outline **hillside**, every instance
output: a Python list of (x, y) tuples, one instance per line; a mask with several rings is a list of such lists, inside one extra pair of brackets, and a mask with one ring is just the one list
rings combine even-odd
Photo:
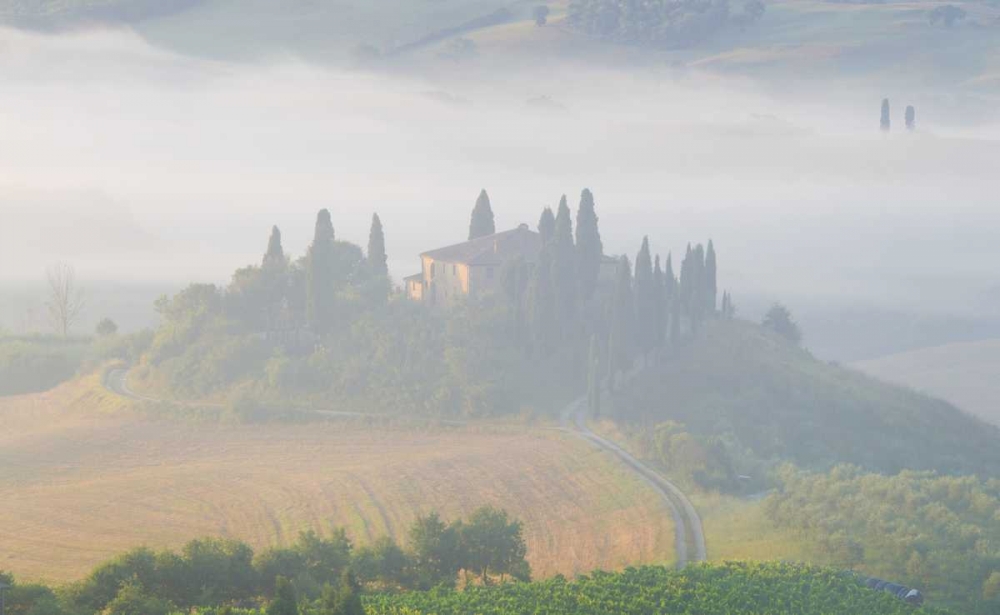
[[(322, 62), (350, 62), (360, 47), (395, 58), (397, 49), (438, 65), (453, 38), (464, 37), (474, 40), (476, 55), (490, 64), (528, 58), (569, 59), (591, 63), (663, 63), (673, 66), (764, 76), (802, 76), (805, 68), (813, 75), (849, 75), (903, 81), (919, 87), (934, 83), (993, 91), (1000, 82), (1000, 10), (995, 3), (974, 0), (953, 2), (967, 14), (950, 27), (930, 23), (929, 12), (948, 3), (925, 0), (876, 3), (805, 0), (777, 0), (767, 3), (762, 19), (745, 27), (731, 26), (687, 49), (651, 50), (600, 41), (575, 31), (564, 22), (568, 1), (547, 2), (551, 9), (548, 26), (536, 27), (530, 14), (538, 2), (490, 0), (440, 0), (433, 2), (331, 0), (321, 3), (299, 0), (276, 3), (265, 0), (187, 0), (168, 4), (146, 0), (17, 0), (0, 8), (1, 23), (46, 28), (70, 26), (86, 21), (127, 22), (151, 42), (187, 54), (228, 59), (252, 59), (290, 54)], [(743, 5), (734, 1), (732, 11)]]
[(537, 577), (670, 561), (673, 551), (670, 517), (656, 494), (605, 455), (568, 435), (520, 427), (467, 429), (376, 428), (342, 422), (243, 426), (150, 418), (151, 414), (130, 411), (121, 399), (103, 391), (96, 376), (38, 395), (0, 398), (0, 502), (0, 544), (4, 544), (0, 567), (22, 578), (61, 582), (79, 578), (96, 564), (139, 545), (174, 548), (195, 537), (219, 536), (243, 539), (256, 548), (290, 543), (303, 528), (325, 532), (342, 525), (359, 545), (386, 534), (405, 542), (404, 532), (416, 516), (433, 510), (454, 519), (488, 503), (504, 507), (524, 522), (530, 563)]
[(889, 473), (907, 469), (996, 476), (1000, 470), (1000, 431), (946, 403), (878, 380), (849, 369), (815, 360), (808, 352), (752, 324), (738, 321), (713, 321), (694, 339), (620, 395), (616, 408), (625, 422), (674, 422), (698, 437), (720, 439), (739, 473), (751, 473), (739, 464), (751, 460), (789, 460), (805, 467), (822, 468), (839, 463), (853, 463), (871, 470)]
[(920, 391), (943, 399), (993, 424), (1000, 424), (1000, 381), (997, 377), (1000, 372), (1000, 340), (950, 344), (901, 353), (855, 363), (854, 367), (875, 377)]

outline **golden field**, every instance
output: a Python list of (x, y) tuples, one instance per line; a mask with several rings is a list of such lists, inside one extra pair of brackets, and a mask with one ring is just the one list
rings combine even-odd
[(530, 560), (536, 577), (671, 561), (673, 552), (671, 521), (657, 495), (612, 459), (569, 434), (526, 427), (430, 428), (372, 427), (333, 421), (301, 424), (232, 425), (167, 418), (130, 410), (129, 404), (102, 390), (97, 377), (89, 377), (44, 394), (0, 399), (0, 567), (22, 578), (62, 582), (78, 579), (103, 560), (135, 546), (178, 547), (191, 538), (210, 535), (240, 538), (258, 549), (293, 541), (300, 530), (344, 526), (358, 545), (387, 533), (404, 543), (407, 528), (416, 515), (438, 509), (446, 519), (461, 516), (486, 503), (502, 507), (524, 522)]

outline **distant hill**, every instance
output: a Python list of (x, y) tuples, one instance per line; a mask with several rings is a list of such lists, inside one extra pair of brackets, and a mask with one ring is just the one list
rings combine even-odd
[[(879, 2), (818, 0), (775, 0), (766, 3), (766, 11), (760, 20), (745, 26), (731, 25), (683, 50), (655, 50), (596, 40), (569, 27), (565, 21), (568, 1), (478, 0), (405, 1), (401, 0), (284, 0), (172, 0), (14, 0), (0, 7), (0, 23), (38, 27), (66, 26), (86, 21), (128, 22), (152, 42), (192, 55), (231, 58), (248, 58), (290, 54), (320, 61), (348, 61), (360, 46), (388, 56), (397, 48), (438, 63), (452, 38), (464, 37), (474, 41), (477, 56), (488, 60), (567, 59), (588, 62), (659, 62), (714, 71), (779, 76), (868, 76), (878, 79), (903, 79), (922, 86), (933, 83), (981, 89), (1000, 87), (1000, 66), (991, 61), (1000, 45), (1000, 4), (976, 0), (951, 2), (966, 15), (950, 25), (931, 23), (931, 11), (945, 4), (928, 0)], [(536, 27), (531, 10), (540, 3), (551, 7), (547, 26)], [(500, 10), (509, 13), (509, 20), (485, 19)], [(744, 3), (733, 1), (731, 11), (738, 12)]]
[(747, 448), (759, 459), (785, 459), (810, 468), (823, 468), (836, 463), (853, 463), (875, 471), (893, 473), (906, 469), (995, 476), (1000, 472), (1000, 430), (942, 401), (880, 381), (856, 371), (816, 360), (807, 352), (753, 324), (739, 321), (715, 321), (661, 366), (649, 372), (632, 386), (621, 402), (624, 419), (646, 423), (676, 421), (694, 434), (723, 438), (733, 450)]
[(856, 363), (855, 367), (873, 376), (941, 398), (991, 423), (1000, 424), (1000, 339), (974, 342), (950, 344), (901, 353)]

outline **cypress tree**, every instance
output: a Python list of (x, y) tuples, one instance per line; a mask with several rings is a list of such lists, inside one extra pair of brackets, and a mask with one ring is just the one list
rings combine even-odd
[(634, 346), (635, 324), (635, 310), (632, 285), (632, 277), (630, 265), (628, 258), (623, 256), (619, 263), (612, 310), (611, 328), (609, 340), (609, 377), (613, 384), (616, 370), (627, 369), (631, 366), (632, 355)]
[(262, 268), (266, 270), (284, 270), (286, 262), (281, 241), (281, 232), (277, 226), (273, 226), (269, 240), (267, 250), (262, 261)]
[(538, 231), (541, 237), (543, 244), (547, 244), (553, 237), (555, 233), (556, 220), (552, 210), (550, 207), (545, 207), (539, 220), (538, 227)]
[(673, 303), (676, 301), (678, 293), (678, 281), (675, 275), (672, 262), (672, 254), (668, 252), (668, 254), (665, 266), (664, 277), (665, 291), (667, 306), (669, 311)]
[(891, 127), (891, 120), (889, 99), (885, 98), (882, 102), (880, 124), (880, 129), (884, 132), (890, 131)]
[(489, 197), (485, 189), (483, 189), (478, 197), (471, 216), (469, 236), (469, 240), (490, 235), (496, 233), (494, 216)]
[(576, 239), (580, 291), (583, 298), (588, 299), (592, 296), (597, 284), (603, 252), (603, 246), (599, 230), (593, 195), (589, 189), (583, 189), (577, 214)]
[(334, 231), (329, 210), (321, 209), (317, 216), (313, 242), (307, 253), (307, 319), (314, 331), (320, 334), (327, 332), (332, 325), (333, 319), (335, 295), (334, 277), (335, 273)]
[(657, 253), (654, 260), (653, 276), (654, 296), (654, 318), (653, 322), (654, 330), (654, 341), (657, 346), (662, 346), (665, 340), (668, 315), (668, 309), (666, 291), (666, 284), (664, 274), (661, 265), (660, 257)]
[(705, 261), (705, 274), (703, 282), (705, 291), (705, 302), (709, 315), (714, 314), (716, 310), (717, 296), (718, 289), (717, 284), (717, 259), (716, 254), (712, 240), (709, 240)]
[(600, 372), (600, 350), (596, 334), (591, 336), (588, 366), (588, 406), (591, 416), (595, 418), (599, 417), (601, 413), (601, 395)]
[(577, 292), (576, 265), (571, 216), (565, 195), (560, 200), (555, 219), (555, 231), (552, 241), (552, 262), (553, 272), (552, 283), (556, 290), (557, 304), (557, 310), (563, 322), (569, 324), (575, 312)]
[(694, 293), (693, 286), (693, 252), (690, 244), (688, 244), (686, 250), (685, 255), (681, 263), (678, 288), (679, 292), (678, 301), (680, 305), (680, 313), (685, 317), (690, 317), (692, 310), (692, 298)]
[(553, 345), (553, 336), (558, 325), (553, 285), (551, 278), (552, 262), (550, 251), (543, 249), (540, 254), (539, 261), (534, 269), (529, 292), (529, 313), (532, 336), (536, 343), (536, 350), (543, 356), (551, 352)]
[(915, 130), (915, 109), (913, 105), (909, 105), (906, 109), (905, 114), (905, 122), (907, 130), (911, 131)]
[(655, 344), (655, 303), (656, 293), (654, 285), (652, 264), (649, 246), (648, 237), (644, 237), (635, 262), (635, 272), (634, 293), (636, 308), (636, 339), (643, 351), (649, 351)]
[(705, 251), (703, 245), (698, 243), (692, 253), (691, 281), (692, 289), (691, 303), (692, 309), (691, 313), (692, 327), (697, 330), (705, 316), (707, 309), (707, 299), (706, 301), (707, 288), (705, 280), (706, 276)]
[(368, 263), (371, 273), (377, 276), (388, 276), (387, 259), (383, 226), (377, 213), (373, 214), (368, 243), (367, 258)]

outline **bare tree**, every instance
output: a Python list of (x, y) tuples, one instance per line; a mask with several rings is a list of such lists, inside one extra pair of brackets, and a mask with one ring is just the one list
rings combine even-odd
[(49, 268), (47, 274), (49, 289), (49, 300), (46, 305), (51, 323), (56, 332), (66, 337), (70, 329), (77, 321), (86, 303), (82, 289), (77, 288), (75, 270), (71, 265), (61, 262)]

